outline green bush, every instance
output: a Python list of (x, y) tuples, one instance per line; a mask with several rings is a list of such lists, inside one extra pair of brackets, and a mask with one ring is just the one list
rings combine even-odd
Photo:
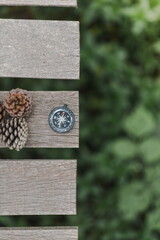
[(80, 150), (50, 150), (44, 149), (40, 150), (26, 149), (19, 153), (11, 152), (7, 150), (1, 150), (1, 158), (78, 158), (78, 215), (65, 217), (46, 216), (40, 217), (0, 217), (0, 226), (26, 226), (31, 225), (35, 226), (54, 225), (79, 225), (80, 239), (123, 240), (158, 240), (160, 235), (160, 189), (159, 185), (160, 177), (160, 76), (159, 58), (160, 54), (160, 6), (158, 0), (80, 0), (78, 9), (23, 7), (14, 8), (0, 7), (0, 15), (4, 18), (26, 18), (72, 20), (81, 20), (81, 81), (69, 81), (18, 79), (0, 79), (1, 90), (8, 90), (12, 88), (21, 87), (31, 90), (80, 90), (80, 119), (81, 123), (80, 136)]

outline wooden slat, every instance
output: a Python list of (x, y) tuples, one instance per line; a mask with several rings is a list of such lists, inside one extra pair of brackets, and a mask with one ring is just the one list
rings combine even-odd
[(71, 21), (53, 21), (31, 20), (20, 20), (4, 19), (0, 19), (0, 77), (29, 78), (38, 78), (61, 79), (79, 79), (79, 23)]
[(0, 239), (3, 240), (78, 240), (78, 228), (74, 227), (54, 227), (52, 228), (0, 228)]
[[(30, 116), (27, 120), (29, 127), (29, 136), (28, 141), (26, 145), (27, 148), (79, 148), (79, 95), (77, 91), (59, 91), (55, 92), (41, 91), (34, 91), (29, 93), (33, 96), (33, 110)], [(66, 133), (57, 133), (53, 131), (50, 127), (48, 123), (48, 116), (51, 111), (54, 107), (62, 106), (66, 103), (71, 110), (72, 110), (75, 115), (75, 126), (70, 132)], [(7, 92), (0, 91), (0, 100), (2, 100)], [(0, 142), (0, 148), (4, 147), (4, 143)]]
[(5, 6), (51, 6), (68, 7), (76, 7), (77, 5), (77, 1), (75, 0), (0, 0), (0, 5)]
[(8, 160), (0, 160), (0, 215), (61, 215), (76, 214), (76, 160)]

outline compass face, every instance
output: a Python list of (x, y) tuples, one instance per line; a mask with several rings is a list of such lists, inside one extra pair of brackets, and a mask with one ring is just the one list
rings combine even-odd
[(62, 107), (59, 107), (52, 110), (49, 116), (49, 124), (50, 126), (54, 131), (62, 133), (70, 131), (73, 127), (75, 122), (75, 118), (73, 112), (66, 106)]

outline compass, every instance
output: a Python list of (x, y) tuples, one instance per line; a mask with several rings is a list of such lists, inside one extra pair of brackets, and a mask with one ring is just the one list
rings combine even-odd
[(56, 132), (63, 133), (68, 132), (74, 127), (75, 121), (75, 116), (71, 110), (70, 110), (66, 104), (65, 105), (61, 107), (57, 107), (52, 110), (49, 115), (49, 119), (48, 119), (50, 127)]

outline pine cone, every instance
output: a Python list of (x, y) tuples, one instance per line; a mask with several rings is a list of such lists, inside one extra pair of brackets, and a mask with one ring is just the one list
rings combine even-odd
[(28, 91), (22, 89), (18, 89), (18, 88), (10, 91), (6, 96), (4, 100), (4, 106), (9, 115), (13, 117), (20, 117), (27, 116), (31, 113), (32, 103), (32, 99), (28, 92)]
[(4, 106), (2, 102), (0, 102), (0, 122), (4, 119), (6, 115), (6, 111)]
[(0, 132), (1, 138), (4, 143), (6, 147), (9, 147), (9, 149), (14, 149), (18, 151), (24, 147), (27, 141), (28, 135), (28, 126), (26, 120), (23, 118), (13, 118), (9, 119), (3, 120), (0, 126)]

